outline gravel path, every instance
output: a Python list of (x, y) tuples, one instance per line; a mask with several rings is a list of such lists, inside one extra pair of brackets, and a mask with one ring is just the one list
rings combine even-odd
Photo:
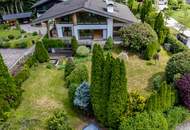
[(176, 130), (190, 130), (190, 122), (188, 122), (190, 121), (186, 122), (178, 126), (177, 126)]

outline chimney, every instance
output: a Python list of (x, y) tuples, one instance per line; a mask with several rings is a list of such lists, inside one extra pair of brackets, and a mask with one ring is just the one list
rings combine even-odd
[(114, 12), (114, 2), (111, 0), (106, 0), (107, 8), (107, 12), (112, 13)]

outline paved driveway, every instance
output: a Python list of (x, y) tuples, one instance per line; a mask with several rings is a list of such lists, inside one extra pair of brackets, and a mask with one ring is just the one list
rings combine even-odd
[(40, 31), (42, 35), (44, 35), (48, 32), (47, 31), (46, 27), (38, 26), (32, 26), (29, 24), (22, 24), (24, 25), (20, 25), (21, 29), (22, 29), (27, 32), (30, 33), (35, 32), (39, 33)]
[(12, 69), (19, 60), (33, 51), (34, 47), (30, 47), (32, 48), (24, 49), (0, 49), (0, 52), (3, 58), (5, 63), (9, 69)]

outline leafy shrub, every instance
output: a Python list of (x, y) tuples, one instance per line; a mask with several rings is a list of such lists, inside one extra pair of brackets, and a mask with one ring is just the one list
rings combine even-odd
[(63, 41), (64, 40), (58, 39), (51, 39), (45, 38), (42, 40), (44, 45), (47, 50), (50, 48), (63, 48), (65, 45)]
[(128, 111), (127, 111), (129, 116), (130, 114), (132, 116), (140, 112), (143, 112), (146, 104), (146, 99), (142, 96), (138, 95), (140, 94), (136, 92), (131, 93), (129, 94), (128, 105)]
[(152, 59), (155, 54), (160, 50), (160, 45), (156, 42), (157, 43), (152, 43), (148, 45), (145, 51), (144, 56), (145, 59), (148, 60)]
[(70, 75), (66, 78), (67, 86), (70, 86), (70, 84), (80, 84), (85, 81), (88, 81), (89, 78), (88, 71), (87, 67), (83, 64), (82, 64), (80, 65), (79, 65), (72, 71)]
[(162, 113), (157, 112), (153, 112), (147, 113), (149, 112), (145, 112), (141, 113), (136, 115), (137, 116), (132, 117), (122, 118), (121, 120), (121, 124), (119, 128), (119, 130), (168, 130), (168, 126), (166, 118), (164, 117)]
[(27, 32), (24, 30), (19, 31), (23, 34)]
[(39, 34), (37, 32), (33, 32), (32, 35), (33, 36), (37, 36)]
[(160, 90), (157, 92), (151, 95), (147, 102), (146, 107), (147, 110), (150, 111), (164, 111), (162, 112), (166, 111), (176, 104), (177, 100), (177, 93), (175, 89), (171, 86), (166, 84), (166, 82), (163, 82), (161, 85)]
[(55, 115), (51, 117), (48, 121), (48, 130), (72, 130), (72, 129), (69, 125), (68, 118), (65, 113), (64, 111), (57, 111), (59, 112), (55, 112), (54, 114)]
[(87, 57), (88, 56), (90, 52), (89, 48), (88, 48), (85, 46), (81, 46), (79, 47), (78, 47), (76, 52), (77, 56), (83, 57)]
[(156, 32), (151, 28), (151, 26), (145, 23), (136, 23), (134, 24), (133, 24), (127, 27), (122, 28), (120, 31), (121, 36), (123, 39), (124, 46), (125, 46), (132, 50), (132, 51), (141, 52), (145, 50), (149, 44), (154, 43), (156, 43), (158, 39)]
[(49, 59), (48, 53), (46, 49), (45, 50), (44, 46), (42, 42), (37, 42), (36, 44), (35, 51), (35, 55), (37, 60), (41, 63), (47, 62)]
[(174, 81), (174, 78), (176, 74), (180, 74), (182, 75), (186, 73), (190, 72), (190, 51), (186, 51), (176, 54), (174, 54), (169, 60), (168, 62), (165, 70), (167, 82), (170, 83)]
[(38, 62), (35, 56), (30, 56), (25, 63), (29, 68), (30, 68)]
[(186, 120), (186, 118), (190, 116), (190, 114), (188, 110), (182, 107), (175, 107), (173, 108), (168, 111), (167, 110), (166, 117), (168, 124), (168, 126), (169, 130), (175, 130), (177, 125), (178, 125), (184, 121)]
[(10, 28), (11, 27), (7, 24), (1, 24), (0, 26), (0, 30), (6, 30)]
[(15, 36), (11, 34), (7, 36), (9, 37), (8, 38), (11, 40), (12, 40), (16, 37)]
[(75, 95), (75, 93), (78, 86), (79, 88), (79, 85), (77, 84), (70, 84), (68, 93), (69, 95), (69, 100), (72, 106), (74, 101)]
[(72, 37), (71, 42), (72, 50), (74, 55), (75, 55), (78, 47), (78, 42), (76, 38), (77, 37)]
[(113, 46), (114, 42), (112, 37), (109, 37), (106, 42), (104, 48), (106, 50), (111, 50)]
[(170, 34), (166, 37), (165, 42), (165, 49), (173, 54), (174, 54), (184, 51), (188, 49), (188, 47), (181, 42), (176, 39), (178, 38), (176, 38), (171, 34)]
[(67, 79), (65, 78), (71, 74), (71, 73), (75, 68), (75, 64), (72, 58), (68, 58), (66, 62), (64, 74), (64, 78)]
[(153, 80), (153, 84), (154, 90), (158, 91), (160, 89), (162, 81), (162, 77), (159, 75), (157, 75)]
[(11, 45), (7, 42), (6, 42), (2, 40), (4, 39), (0, 38), (0, 48), (9, 48), (10, 46)]
[(21, 43), (16, 43), (15, 46), (15, 48), (27, 48), (28, 46), (27, 42), (23, 41), (19, 42)]
[(87, 111), (89, 111), (90, 107), (90, 85), (86, 82), (84, 82), (76, 89), (74, 101), (74, 105), (82, 110)]
[(52, 69), (53, 68), (53, 64), (49, 63), (46, 67), (48, 69)]
[(24, 65), (24, 66), (20, 72), (15, 76), (15, 81), (17, 86), (21, 86), (22, 83), (29, 78), (30, 72), (29, 71), (29, 67), (26, 65)]
[(180, 79), (176, 81), (176, 85), (179, 91), (180, 99), (183, 104), (189, 109), (190, 109), (190, 94), (189, 96), (190, 90), (190, 74), (187, 74), (183, 75)]

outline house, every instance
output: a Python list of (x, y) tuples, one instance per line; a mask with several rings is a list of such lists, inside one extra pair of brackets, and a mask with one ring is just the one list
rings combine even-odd
[(27, 12), (25, 13), (19, 13), (13, 14), (3, 15), (2, 17), (3, 21), (4, 21), (9, 24), (11, 25), (15, 25), (17, 20), (19, 23), (29, 23), (31, 19), (32, 15), (32, 12)]
[(40, 0), (36, 2), (32, 7), (32, 8), (36, 14), (38, 18), (41, 14), (45, 13), (49, 8), (50, 8), (56, 4), (63, 1), (64, 0)]
[[(47, 23), (47, 27), (49, 30), (49, 23), (54, 23), (54, 30), (55, 28), (53, 35), (54, 37), (63, 38), (71, 38), (69, 37), (75, 36), (77, 40), (84, 41), (89, 41), (96, 40), (101, 41), (105, 40), (109, 37), (113, 37), (115, 41), (116, 40), (119, 40), (119, 34), (118, 32), (121, 27), (137, 22), (137, 20), (133, 14), (127, 6), (108, 0), (69, 0), (55, 5), (44, 13), (43, 15), (36, 19), (33, 23), (36, 24), (43, 22)], [(49, 37), (52, 34), (48, 33)]]
[(168, 7), (168, 0), (155, 0), (155, 2), (157, 6), (160, 11), (163, 10)]

